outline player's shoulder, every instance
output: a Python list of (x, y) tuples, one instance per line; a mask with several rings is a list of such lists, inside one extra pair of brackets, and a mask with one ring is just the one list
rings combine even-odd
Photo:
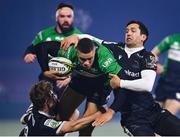
[(39, 43), (35, 46), (37, 47), (44, 46), (59, 46), (61, 42), (55, 41), (44, 41)]
[(170, 40), (172, 40), (172, 42), (177, 41), (179, 41), (180, 43), (180, 33), (175, 34), (171, 35)]
[(140, 53), (140, 58), (142, 56), (143, 61), (144, 61), (148, 64), (153, 64), (150, 66), (154, 66), (155, 69), (157, 63), (157, 59), (153, 53), (149, 51), (148, 51), (145, 49), (143, 49)]
[(39, 33), (43, 34), (44, 35), (54, 33), (56, 32), (55, 27), (47, 27), (49, 28), (42, 29)]
[(148, 50), (144, 49), (140, 51), (140, 55), (145, 57), (154, 56), (155, 58), (155, 55), (150, 51), (146, 51)]
[(82, 34), (82, 33), (78, 28), (74, 28), (73, 31), (74, 33), (78, 34)]
[(176, 33), (168, 36), (166, 37), (180, 37), (180, 33)]

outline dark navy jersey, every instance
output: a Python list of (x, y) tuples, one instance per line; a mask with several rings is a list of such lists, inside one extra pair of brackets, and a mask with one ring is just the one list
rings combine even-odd
[(63, 121), (57, 121), (53, 119), (54, 118), (45, 114), (45, 113), (34, 110), (33, 109), (33, 113), (32, 113), (28, 116), (28, 120), (26, 124), (26, 126), (22, 131), (21, 135), (28, 136), (55, 136), (60, 135), (56, 133), (56, 132), (60, 133), (59, 132), (64, 123)]
[[(126, 80), (134, 80), (141, 79), (141, 71), (146, 70), (152, 70), (156, 71), (156, 60), (154, 56), (151, 52), (148, 52), (144, 49), (141, 50), (134, 53), (129, 57), (128, 56), (124, 49), (124, 45), (122, 43), (120, 44), (108, 44), (106, 45), (113, 53), (118, 62), (122, 67), (123, 68), (118, 75), (121, 79)], [(133, 91), (128, 89), (122, 88), (121, 88), (114, 91), (115, 96), (115, 100), (111, 106), (112, 110), (119, 111), (123, 114), (124, 113), (139, 111), (150, 108), (155, 105), (154, 104), (153, 98), (150, 92), (145, 91), (138, 92), (140, 91)]]

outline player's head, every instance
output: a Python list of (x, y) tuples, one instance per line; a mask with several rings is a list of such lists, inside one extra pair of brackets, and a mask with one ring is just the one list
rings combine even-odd
[(147, 28), (142, 22), (133, 20), (133, 21), (128, 22), (126, 26), (126, 30), (125, 41), (126, 45), (129, 46), (134, 47), (143, 46), (143, 45), (148, 38), (149, 32), (148, 34), (148, 30)]
[(95, 45), (92, 40), (91, 40), (87, 38), (84, 38), (80, 40), (79, 41), (77, 45), (77, 53), (80, 63), (84, 68), (89, 69), (90, 69), (94, 61), (96, 49)]
[(30, 94), (30, 99), (34, 106), (39, 110), (43, 110), (45, 107), (49, 109), (50, 112), (54, 107), (57, 101), (57, 97), (56, 96), (53, 92), (52, 89), (53, 87), (51, 83), (46, 81), (41, 81), (37, 83), (38, 84), (33, 85), (30, 91), (29, 96)]
[(58, 26), (62, 32), (66, 33), (67, 32), (73, 28), (74, 13), (74, 9), (72, 5), (67, 3), (61, 3), (57, 6), (56, 13), (56, 21), (58, 25)]

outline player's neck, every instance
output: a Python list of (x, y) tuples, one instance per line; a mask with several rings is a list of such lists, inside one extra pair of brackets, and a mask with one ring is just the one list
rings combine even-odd
[(56, 26), (56, 31), (61, 34), (62, 32), (62, 31), (59, 26)]

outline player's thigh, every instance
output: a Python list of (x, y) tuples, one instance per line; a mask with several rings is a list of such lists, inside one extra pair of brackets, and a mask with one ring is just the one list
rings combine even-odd
[(180, 102), (178, 100), (174, 99), (168, 99), (165, 101), (164, 108), (165, 108), (171, 112), (172, 114), (176, 115), (176, 114), (180, 109)]
[(84, 96), (78, 93), (71, 88), (69, 87), (67, 87), (63, 93), (57, 105), (58, 112), (60, 116), (63, 120), (69, 120), (69, 119), (72, 115), (76, 108), (82, 103), (85, 98)]
[(155, 129), (156, 133), (157, 133), (162, 136), (180, 136), (180, 119), (179, 119), (175, 116), (169, 112), (165, 110), (164, 112), (160, 114), (159, 119), (156, 124)]

